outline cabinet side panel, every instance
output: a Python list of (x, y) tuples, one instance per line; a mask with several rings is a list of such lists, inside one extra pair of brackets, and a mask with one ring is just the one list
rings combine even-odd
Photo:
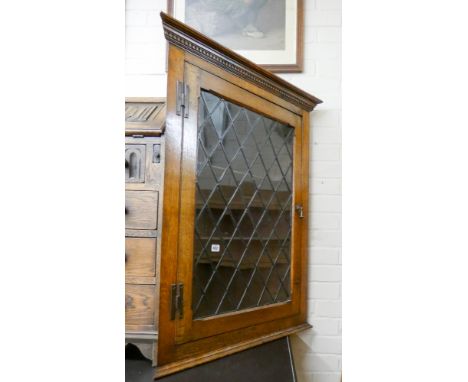
[(309, 112), (304, 111), (302, 121), (302, 201), (304, 214), (304, 218), (302, 222), (301, 262), (302, 266), (301, 273), (301, 290), (300, 313), (301, 319), (306, 322), (307, 318), (307, 299), (308, 277), (308, 241), (310, 213), (309, 206), (309, 166), (310, 132), (310, 125)]
[(165, 149), (164, 199), (163, 208), (163, 225), (161, 247), (161, 261), (159, 309), (158, 363), (168, 362), (173, 358), (175, 331), (175, 323), (170, 318), (171, 285), (176, 282), (179, 222), (180, 186), (180, 175), (182, 140), (182, 122), (181, 117), (176, 115), (176, 91), (177, 81), (183, 81), (184, 75), (184, 52), (170, 44), (168, 59), (167, 108), (166, 120)]

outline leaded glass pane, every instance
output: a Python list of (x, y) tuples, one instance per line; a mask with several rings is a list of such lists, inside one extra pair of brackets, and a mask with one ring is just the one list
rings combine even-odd
[(193, 318), (199, 318), (287, 301), (291, 298), (290, 281), (291, 249), (293, 149), (294, 130), (290, 127), (232, 103), (202, 89), (200, 99), (198, 126), (195, 233), (194, 238)]

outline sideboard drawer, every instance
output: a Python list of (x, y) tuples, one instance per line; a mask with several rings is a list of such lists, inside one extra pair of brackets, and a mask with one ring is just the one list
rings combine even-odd
[(125, 245), (125, 264), (126, 276), (155, 276), (156, 243), (156, 238), (131, 238), (127, 237)]
[(125, 216), (126, 217), (125, 221), (127, 229), (157, 229), (158, 198), (158, 192), (154, 191), (126, 191)]
[(125, 303), (125, 318), (126, 326), (137, 327), (145, 327), (154, 326), (155, 322), (155, 291), (156, 285), (142, 285), (126, 284)]

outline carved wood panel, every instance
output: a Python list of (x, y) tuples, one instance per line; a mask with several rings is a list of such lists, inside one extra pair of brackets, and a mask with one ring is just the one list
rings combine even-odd
[(125, 178), (126, 182), (131, 183), (143, 183), (145, 180), (145, 153), (146, 145), (127, 144), (125, 148)]

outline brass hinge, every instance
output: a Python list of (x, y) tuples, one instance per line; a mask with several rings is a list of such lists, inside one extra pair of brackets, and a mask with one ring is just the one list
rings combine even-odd
[(183, 291), (184, 285), (181, 283), (177, 284), (172, 284), (171, 287), (171, 320), (175, 320), (177, 315), (177, 318), (182, 319), (183, 317)]
[(189, 114), (189, 87), (185, 83), (181, 81), (177, 81), (176, 96), (176, 115), (181, 116), (183, 114), (184, 118), (188, 118)]

